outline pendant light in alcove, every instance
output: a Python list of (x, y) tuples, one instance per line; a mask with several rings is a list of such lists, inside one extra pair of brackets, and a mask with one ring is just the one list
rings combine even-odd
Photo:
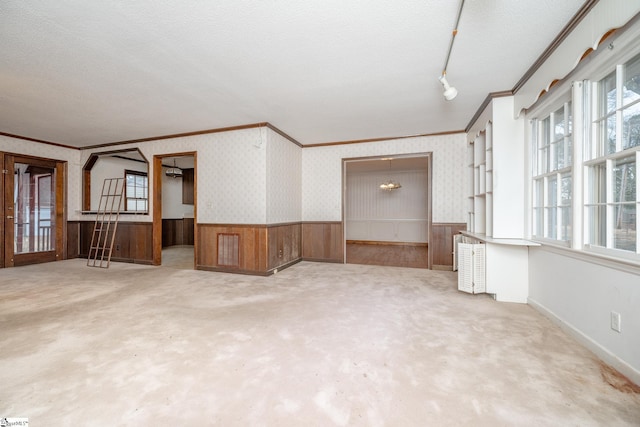
[[(381, 184), (380, 184), (379, 188), (386, 191), (390, 191), (395, 190), (401, 188), (401, 184), (397, 182), (390, 179), (386, 181), (385, 181)], [(391, 160), (393, 159), (388, 159), (389, 160), (389, 164), (388, 168), (390, 172), (391, 169)]]
[(176, 166), (176, 161), (174, 158), (173, 166), (172, 168), (168, 168), (165, 172), (166, 176), (173, 178), (182, 177), (183, 173), (181, 169)]

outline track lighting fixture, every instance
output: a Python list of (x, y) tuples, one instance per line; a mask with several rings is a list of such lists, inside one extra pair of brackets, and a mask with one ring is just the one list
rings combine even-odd
[(444, 73), (439, 79), (442, 84), (444, 88), (443, 96), (444, 96), (447, 101), (451, 101), (452, 100), (457, 96), (458, 92), (456, 88), (449, 85), (448, 80), (447, 82), (446, 77)]
[(439, 79), (442, 84), (444, 88), (443, 95), (447, 101), (451, 101), (457, 96), (458, 92), (455, 87), (450, 86), (446, 78), (446, 73), (448, 64), (453, 46), (454, 41), (456, 36), (458, 32), (458, 27), (462, 11), (464, 4), (464, 0), (461, 0), (454, 28), (448, 50), (442, 74)]

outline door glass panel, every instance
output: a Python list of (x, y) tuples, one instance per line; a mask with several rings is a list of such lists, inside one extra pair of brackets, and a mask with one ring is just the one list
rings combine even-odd
[(55, 212), (54, 169), (15, 162), (14, 171), (14, 254), (50, 251), (55, 250)]

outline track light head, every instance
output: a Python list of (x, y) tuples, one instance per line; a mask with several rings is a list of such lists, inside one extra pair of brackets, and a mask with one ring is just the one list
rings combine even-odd
[(448, 81), (446, 79), (445, 74), (442, 74), (439, 78), (439, 79), (442, 84), (444, 88), (443, 96), (444, 96), (447, 101), (451, 101), (452, 100), (457, 96), (458, 92), (456, 88), (449, 85)]

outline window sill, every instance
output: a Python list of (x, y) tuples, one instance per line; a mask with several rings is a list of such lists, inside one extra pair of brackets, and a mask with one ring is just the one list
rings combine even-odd
[(595, 264), (621, 271), (631, 273), (636, 275), (640, 275), (640, 260), (634, 260), (616, 257), (609, 255), (588, 250), (580, 250), (544, 242), (540, 242), (541, 244), (540, 249), (560, 255)]

